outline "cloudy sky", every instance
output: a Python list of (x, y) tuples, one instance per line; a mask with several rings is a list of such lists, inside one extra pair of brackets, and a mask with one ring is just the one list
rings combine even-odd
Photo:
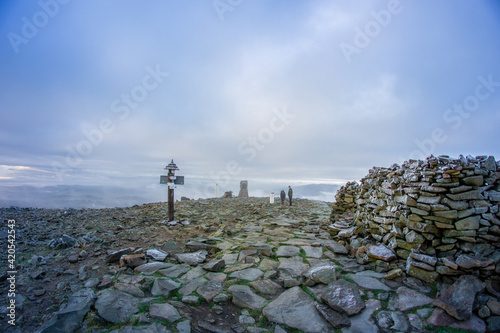
[(187, 180), (183, 190), (195, 196), (213, 196), (214, 186), (237, 191), (240, 180), (247, 179), (250, 183), (292, 185), (315, 183), (341, 184), (362, 178), (372, 166), (384, 166), (430, 155), (493, 155), (499, 159), (500, 89), (500, 6), (497, 1), (443, 1), (231, 0), (151, 1), (111, 0), (68, 0), (8, 1), (0, 3), (0, 186), (102, 185), (156, 189), (165, 165), (173, 158)]

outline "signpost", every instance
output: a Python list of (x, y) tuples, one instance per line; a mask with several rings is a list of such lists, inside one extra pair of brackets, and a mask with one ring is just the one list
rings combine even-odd
[(179, 169), (172, 159), (171, 163), (166, 166), (164, 170), (168, 170), (167, 175), (160, 175), (160, 184), (168, 184), (168, 221), (174, 221), (174, 190), (177, 186), (175, 185), (184, 185), (184, 176), (175, 176), (175, 170), (179, 170)]

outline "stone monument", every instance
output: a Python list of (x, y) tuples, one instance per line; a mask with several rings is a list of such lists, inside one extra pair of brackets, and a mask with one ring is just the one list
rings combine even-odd
[(248, 198), (248, 182), (247, 180), (244, 180), (240, 181), (240, 190), (238, 196), (240, 198)]

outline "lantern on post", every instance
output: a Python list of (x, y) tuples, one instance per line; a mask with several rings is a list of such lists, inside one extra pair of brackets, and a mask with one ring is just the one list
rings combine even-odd
[(167, 176), (160, 176), (160, 184), (168, 184), (168, 221), (174, 221), (174, 191), (175, 185), (184, 185), (184, 176), (175, 176), (175, 171), (179, 169), (172, 159), (170, 163), (164, 168), (167, 170)]

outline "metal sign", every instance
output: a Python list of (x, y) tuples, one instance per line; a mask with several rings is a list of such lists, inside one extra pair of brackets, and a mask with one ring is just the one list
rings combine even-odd
[(168, 176), (162, 175), (164, 176), (160, 176), (160, 184), (169, 184), (184, 185), (184, 176)]
[(160, 176), (160, 184), (168, 184), (169, 180), (168, 182), (168, 176)]
[(179, 185), (184, 185), (184, 176), (176, 176), (174, 180), (174, 184)]

